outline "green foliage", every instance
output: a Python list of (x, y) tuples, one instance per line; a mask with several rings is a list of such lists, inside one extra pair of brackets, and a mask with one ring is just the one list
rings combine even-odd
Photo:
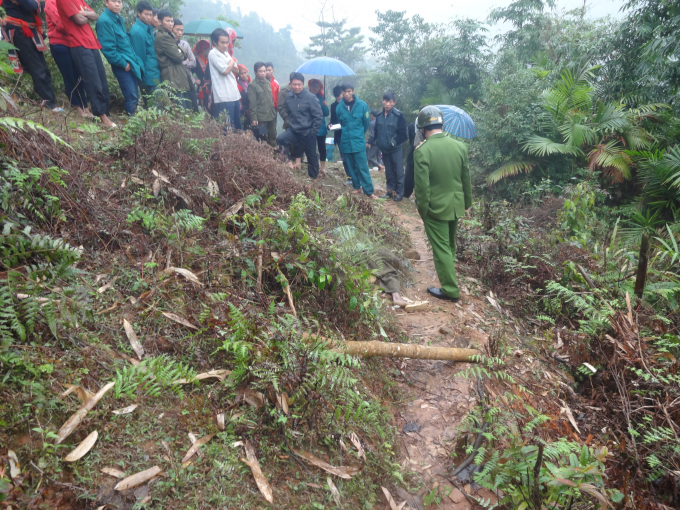
[(120, 370), (116, 371), (114, 378), (114, 396), (117, 400), (123, 396), (133, 399), (138, 389), (145, 394), (154, 397), (159, 397), (166, 389), (183, 398), (183, 385), (177, 382), (183, 379), (190, 382), (196, 377), (197, 373), (193, 368), (165, 354), (156, 357), (143, 359), (138, 365), (126, 365)]
[[(605, 493), (604, 474), (606, 458), (608, 453), (606, 447), (594, 449), (561, 439), (551, 443), (543, 443), (539, 446), (527, 445), (518, 434), (511, 438), (509, 447), (500, 452), (496, 450), (489, 452), (489, 458), (481, 471), (475, 474), (475, 481), (483, 487), (493, 491), (502, 491), (503, 495), (498, 504), (521, 510), (532, 509), (538, 510), (553, 507), (578, 508), (584, 504), (592, 508), (597, 504), (602, 508), (608, 508), (608, 499)], [(487, 508), (497, 507), (481, 500), (481, 505)]]
[(0, 205), (5, 213), (19, 222), (27, 224), (32, 220), (40, 223), (57, 222), (63, 219), (63, 213), (59, 206), (59, 199), (52, 194), (51, 187), (55, 186), (66, 187), (62, 179), (66, 172), (56, 167), (20, 169), (15, 162), (8, 162), (0, 175)]
[(309, 59), (322, 56), (326, 56), (338, 59), (342, 61), (352, 68), (363, 59), (367, 51), (365, 47), (361, 46), (365, 36), (360, 35), (361, 27), (344, 28), (348, 19), (344, 19), (337, 21), (317, 21), (316, 24), (319, 28), (321, 33), (316, 35), (310, 36), (310, 44), (305, 50)]

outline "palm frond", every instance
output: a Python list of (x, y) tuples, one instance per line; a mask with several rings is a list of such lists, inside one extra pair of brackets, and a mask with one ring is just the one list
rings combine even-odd
[(488, 184), (493, 184), (508, 177), (516, 175), (523, 172), (529, 174), (537, 164), (536, 161), (526, 160), (524, 161), (512, 161), (505, 164), (487, 176), (486, 180)]
[(680, 146), (675, 146), (668, 149), (664, 155), (663, 160), (668, 168), (669, 175), (667, 179), (664, 183), (669, 185), (672, 187), (680, 187)]
[(523, 143), (523, 150), (529, 154), (541, 157), (554, 154), (563, 154), (582, 155), (581, 149), (567, 144), (555, 142), (547, 138), (539, 136), (531, 136)]

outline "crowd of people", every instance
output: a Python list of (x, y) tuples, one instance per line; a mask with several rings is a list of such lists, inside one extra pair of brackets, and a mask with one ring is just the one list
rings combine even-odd
[[(35, 92), (46, 107), (60, 112), (44, 52), (49, 48), (63, 77), (65, 93), (72, 107), (85, 117), (99, 117), (104, 127), (115, 127), (110, 118), (110, 94), (102, 54), (108, 62), (121, 90), (127, 115), (134, 115), (141, 100), (145, 107), (156, 98), (158, 86), (166, 81), (181, 107), (195, 111), (204, 110), (218, 119), (223, 112), (227, 130), (251, 131), (256, 138), (280, 150), (290, 158), (290, 166), (300, 168), (303, 155), (307, 158), (309, 177), (326, 176), (327, 138), (329, 130), (348, 177), (346, 184), (372, 198), (392, 198), (398, 202), (413, 191), (413, 176), (403, 169), (403, 146), (409, 135), (405, 116), (395, 108), (396, 96), (390, 91), (383, 97), (383, 110), (370, 111), (366, 103), (355, 96), (353, 84), (345, 82), (333, 88), (334, 102), (329, 109), (322, 81), (310, 79), (306, 88), (304, 75), (293, 72), (284, 88), (275, 79), (273, 62), (258, 61), (253, 66), (254, 79), (245, 65), (238, 63), (233, 54), (236, 32), (230, 28), (213, 30), (209, 40), (202, 39), (192, 46), (185, 40), (183, 23), (168, 10), (155, 8), (146, 0), (137, 2), (135, 23), (127, 30), (122, 14), (123, 0), (105, 0), (105, 10), (99, 15), (83, 0), (14, 0), (3, 4), (6, 14), (2, 22), (3, 37), (16, 47), (9, 56), (16, 71), (30, 74)], [(388, 191), (381, 197), (375, 195), (368, 164), (376, 170), (385, 170)], [(277, 118), (279, 114), (284, 122), (284, 131), (277, 134)], [(47, 22), (47, 43), (41, 19), (43, 8)]]

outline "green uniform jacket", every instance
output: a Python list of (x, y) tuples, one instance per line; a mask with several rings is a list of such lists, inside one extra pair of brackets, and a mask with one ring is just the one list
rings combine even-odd
[(131, 44), (142, 65), (143, 76), (142, 83), (147, 86), (156, 86), (160, 84), (161, 80), (160, 72), (154, 46), (154, 37), (153, 28), (145, 24), (141, 20), (137, 19), (128, 33)]
[(367, 104), (354, 95), (355, 103), (350, 113), (343, 98), (336, 107), (336, 112), (339, 122), (342, 127), (342, 134), (340, 147), (341, 153), (354, 153), (361, 152), (366, 150), (366, 143), (365, 134), (369, 127), (370, 119), (370, 113)]
[(276, 119), (276, 110), (274, 106), (272, 90), (270, 82), (265, 79), (255, 78), (251, 83), (248, 88), (249, 107), (252, 121), (263, 122), (271, 121)]
[(286, 106), (286, 94), (292, 90), (290, 83), (284, 87), (280, 89), (278, 99), (278, 105), (277, 110), (279, 114), (283, 120), (283, 128), (284, 130), (288, 129), (289, 125), (288, 116), (288, 110)]
[(143, 66), (132, 47), (128, 34), (126, 33), (125, 24), (121, 16), (112, 12), (107, 8), (103, 12), (96, 23), (97, 36), (102, 46), (102, 52), (111, 66), (115, 66), (124, 69), (130, 64), (131, 70), (138, 80), (142, 79)]
[(188, 57), (188, 52), (179, 46), (173, 34), (165, 28), (160, 27), (155, 38), (155, 50), (158, 62), (161, 72), (161, 77), (162, 81), (169, 81), (177, 91), (186, 92), (190, 90), (189, 76), (183, 63)]
[(448, 137), (443, 133), (438, 133), (431, 136), (414, 151), (414, 165), (415, 191), (418, 211), (422, 219), (430, 218), (443, 221), (451, 221), (463, 217), (465, 210), (472, 205), (471, 185), (467, 147), (462, 143)]

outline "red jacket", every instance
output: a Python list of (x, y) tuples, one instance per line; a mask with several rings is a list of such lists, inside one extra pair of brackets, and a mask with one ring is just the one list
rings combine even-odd
[(279, 84), (273, 76), (270, 82), (273, 98), (274, 105), (275, 109), (278, 109), (278, 104), (279, 88), (280, 90)]

